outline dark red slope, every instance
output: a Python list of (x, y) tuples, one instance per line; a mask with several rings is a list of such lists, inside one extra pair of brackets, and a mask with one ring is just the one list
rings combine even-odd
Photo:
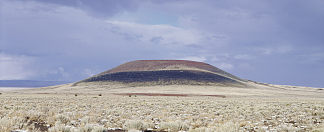
[[(78, 83), (97, 82), (114, 82), (131, 83), (159, 85), (172, 85), (176, 84), (181, 85), (211, 85), (215, 84), (225, 86), (245, 86), (243, 80), (228, 73), (211, 65), (201, 62), (190, 61), (182, 60), (137, 60), (139, 61), (134, 61), (123, 64), (117, 67), (94, 76), (79, 82), (74, 85), (77, 85)], [(155, 82), (153, 83), (144, 83), (146, 82)]]

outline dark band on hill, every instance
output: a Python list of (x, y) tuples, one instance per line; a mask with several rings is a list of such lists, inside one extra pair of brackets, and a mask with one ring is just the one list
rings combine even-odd
[(142, 71), (124, 72), (120, 72), (102, 75), (90, 78), (83, 81), (83, 82), (87, 82), (108, 81), (114, 81), (126, 83), (143, 82), (155, 82), (159, 81), (168, 82), (172, 82), (178, 84), (183, 84), (188, 83), (191, 81), (197, 82), (212, 83), (235, 83), (239, 84), (239, 82), (229, 78), (215, 74), (207, 72), (196, 71), (190, 70), (164, 70), (162, 71)]

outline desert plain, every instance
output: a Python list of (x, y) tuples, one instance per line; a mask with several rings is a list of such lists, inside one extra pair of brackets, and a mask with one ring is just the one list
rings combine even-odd
[(135, 132), (145, 131), (150, 132), (244, 132), (297, 132), (311, 131), (316, 132), (324, 131), (324, 89), (307, 87), (268, 84), (242, 79), (206, 63), (181, 60), (139, 60), (126, 63), (112, 69), (74, 83), (38, 88), (28, 88), (12, 89), (8, 88), (0, 89), (0, 132), (25, 132), (29, 131), (50, 132), (122, 132), (126, 131)]
[(79, 86), (72, 86), (72, 84), (42, 88), (28, 89), (1, 89), (0, 102), (0, 131), (6, 132), (15, 131), (38, 131), (61, 132), (102, 132), (141, 131), (167, 131), (174, 132), (178, 131), (201, 132), (246, 131), (279, 132), (310, 131), (317, 132), (324, 131), (324, 90), (317, 88), (301, 87), (263, 84), (248, 82), (256, 87), (248, 88), (238, 88), (234, 87), (179, 85), (157, 86), (123, 87), (116, 84), (111, 88), (96, 86), (95, 84)]

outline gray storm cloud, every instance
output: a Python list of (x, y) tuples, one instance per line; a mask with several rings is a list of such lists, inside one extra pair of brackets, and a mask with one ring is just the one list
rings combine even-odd
[[(324, 18), (324, 2), (319, 0), (308, 1), (294, 0), (283, 1), (235, 0), (172, 1), (100, 0), (33, 0), (29, 1), (17, 0), (2, 0), (1, 4), (0, 21), (0, 52), (3, 58), (12, 58), (11, 62), (0, 58), (2, 71), (13, 71), (11, 72), (2, 72), (2, 79), (23, 79), (76, 81), (118, 65), (127, 61), (142, 59), (186, 59), (203, 61), (222, 68), (240, 77), (263, 82), (283, 84), (300, 85), (323, 87), (324, 61), (322, 54), (324, 50), (323, 26)], [(16, 68), (9, 66), (15, 64)], [(18, 76), (8, 76), (14, 74)]]

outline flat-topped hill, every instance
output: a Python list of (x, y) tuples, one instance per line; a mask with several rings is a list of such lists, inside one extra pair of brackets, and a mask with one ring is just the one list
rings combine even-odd
[(297, 97), (324, 97), (323, 89), (316, 88), (281, 85), (266, 84), (248, 80), (244, 80), (213, 66), (202, 62), (179, 60), (139, 60), (126, 63), (86, 79), (75, 83), (40, 88), (19, 90), (11, 90), (12, 93), (20, 92), (27, 93), (38, 93), (47, 94), (51, 93), (56, 94), (64, 93), (83, 94), (109, 94), (127, 96), (135, 95), (152, 96), (199, 96), (222, 97)]
[(240, 80), (239, 78), (232, 75), (218, 68), (206, 63), (193, 61), (183, 60), (136, 60), (138, 61), (133, 61), (120, 65), (117, 67), (99, 74), (100, 75), (119, 72), (136, 71), (148, 71), (167, 70), (196, 70), (201, 71), (210, 72), (232, 78)]
[(127, 84), (137, 85), (172, 85), (176, 84), (185, 85), (210, 85), (233, 86), (244, 86), (243, 80), (220, 69), (206, 63), (200, 62), (191, 61), (183, 60), (138, 60), (123, 64), (117, 67), (76, 83), (75, 85), (91, 82), (97, 82), (103, 84), (102, 82), (115, 82)]

